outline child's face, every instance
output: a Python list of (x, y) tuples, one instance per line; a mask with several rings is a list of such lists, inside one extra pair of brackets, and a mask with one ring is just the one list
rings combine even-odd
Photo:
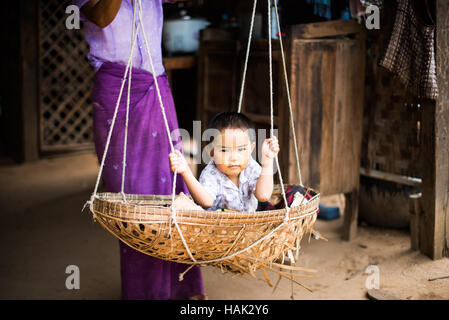
[(251, 157), (251, 154), (256, 144), (251, 142), (248, 130), (236, 129), (226, 129), (221, 131), (219, 135), (215, 137), (213, 146), (212, 155), (215, 164), (219, 170), (228, 176), (238, 176), (247, 166)]

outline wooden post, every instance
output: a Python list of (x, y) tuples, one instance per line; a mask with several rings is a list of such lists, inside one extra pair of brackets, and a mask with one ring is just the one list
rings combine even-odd
[(420, 251), (433, 259), (438, 259), (449, 255), (449, 133), (449, 14), (449, 0), (436, 0), (436, 70), (439, 89), (439, 96), (435, 103), (431, 101), (422, 105), (422, 133), (423, 175), (422, 202), (423, 210), (420, 220)]
[(409, 197), (409, 203), (410, 223), (410, 227), (411, 249), (414, 250), (419, 250), (419, 241), (420, 235), (419, 226), (420, 218), (422, 211), (422, 207), (421, 203), (422, 193), (412, 194)]
[(20, 83), (21, 87), (20, 98), (20, 104), (22, 123), (22, 161), (35, 161), (39, 159), (38, 130), (38, 70), (38, 9), (39, 1), (31, 0), (21, 0), (19, 8), (20, 34), (20, 48), (19, 46), (21, 60), (19, 65), (21, 75)]
[(359, 188), (357, 185), (357, 189), (355, 189), (351, 192), (343, 194), (345, 195), (345, 197), (344, 224), (342, 239), (348, 241), (354, 239), (357, 233), (358, 216), (359, 200)]
[(39, 157), (38, 132), (38, 82), (37, 78), (38, 62), (38, 7), (39, 1), (29, 0), (21, 0), (19, 1), (6, 1), (1, 3), (2, 18), (2, 32), (6, 37), (4, 41), (5, 56), (2, 62), (2, 76), (5, 80), (2, 89), (4, 100), (2, 107), (5, 120), (1, 125), (5, 127), (2, 133), (6, 135), (7, 153), (17, 162), (37, 161)]
[(1, 30), (4, 48), (9, 48), (3, 51), (4, 59), (1, 59), (1, 68), (2, 86), (0, 87), (2, 100), (1, 107), (0, 128), (3, 142), (5, 143), (5, 154), (18, 162), (22, 161), (21, 137), (21, 114), (18, 101), (20, 96), (20, 78), (18, 70), (20, 70), (19, 37), (20, 33), (19, 28), (20, 23), (19, 18), (19, 3), (15, 1), (4, 1), (0, 3), (1, 9)]

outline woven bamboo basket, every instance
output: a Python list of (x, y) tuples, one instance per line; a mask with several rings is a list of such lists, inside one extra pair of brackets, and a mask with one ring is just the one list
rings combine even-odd
[[(265, 270), (270, 270), (282, 275), (275, 267), (314, 272), (313, 270), (281, 265), (285, 257), (294, 261), (293, 254), (298, 255), (301, 240), (306, 233), (312, 234), (319, 202), (319, 194), (309, 188), (311, 198), (298, 206), (289, 208), (289, 222), (284, 222), (285, 209), (253, 212), (182, 210), (176, 210), (176, 219), (186, 244), (197, 262), (193, 262), (187, 251), (180, 234), (176, 228), (170, 227), (171, 207), (171, 195), (126, 195), (126, 204), (120, 193), (98, 193), (90, 208), (96, 221), (115, 236), (134, 249), (157, 258), (185, 264), (206, 264), (219, 267), (224, 272), (255, 275), (255, 270), (261, 270), (268, 283)], [(276, 185), (271, 200), (275, 201), (281, 197), (280, 185)]]

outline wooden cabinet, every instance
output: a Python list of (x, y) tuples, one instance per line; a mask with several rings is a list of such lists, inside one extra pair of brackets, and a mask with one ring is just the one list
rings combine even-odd
[[(364, 54), (358, 40), (295, 40), (292, 53), (291, 76), (291, 91), (294, 108), (294, 118), (297, 136), (301, 153), (302, 173), (304, 184), (319, 189), (322, 194), (348, 193), (358, 184), (361, 143), (363, 108), (364, 74)], [(293, 172), (297, 169), (290, 165), (289, 170), (290, 176), (294, 177)], [(294, 154), (290, 155), (290, 163), (295, 163)], [(293, 148), (292, 139), (289, 146)]]
[[(285, 42), (285, 49), (295, 129), (291, 125), (279, 44), (273, 40), (273, 81), (275, 121), (281, 148), (279, 159), (284, 182), (298, 184), (298, 178), (292, 132), (296, 129), (302, 175), (304, 184), (318, 190), (323, 194), (345, 193), (347, 199), (345, 217), (345, 233), (344, 238), (348, 239), (355, 233), (358, 206), (357, 201), (358, 197), (365, 71), (365, 46), (363, 29), (354, 21), (333, 21), (292, 27)], [(206, 127), (213, 114), (221, 111), (232, 110), (237, 111), (240, 83), (247, 44), (236, 41), (201, 41), (199, 58), (199, 94), (198, 117)], [(242, 112), (253, 120), (258, 128), (270, 129), (269, 81), (268, 66), (268, 43), (265, 39), (252, 42)]]
[(237, 41), (228, 40), (230, 41), (212, 41), (202, 42), (200, 46), (198, 73), (198, 117), (206, 126), (215, 113), (223, 111), (231, 111), (235, 105), (237, 94), (236, 89), (239, 78), (238, 73), (238, 57), (240, 45)]

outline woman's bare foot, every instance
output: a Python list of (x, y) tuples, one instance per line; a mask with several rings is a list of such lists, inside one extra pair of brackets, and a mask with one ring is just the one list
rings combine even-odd
[(198, 294), (200, 295), (195, 295), (187, 298), (187, 300), (208, 300), (208, 299), (207, 295), (203, 294)]

